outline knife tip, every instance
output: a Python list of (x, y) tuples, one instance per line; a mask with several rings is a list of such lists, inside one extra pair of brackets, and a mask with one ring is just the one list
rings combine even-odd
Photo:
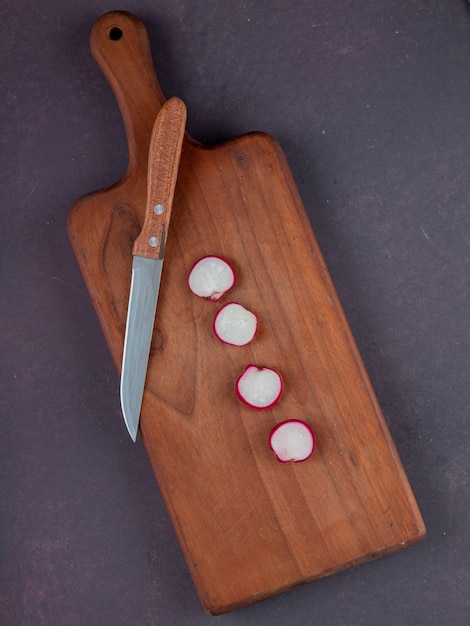
[(137, 438), (137, 428), (134, 429), (131, 425), (128, 424), (127, 420), (125, 420), (125, 421), (129, 435), (133, 442), (135, 443)]
[(137, 436), (138, 428), (138, 419), (130, 419), (128, 413), (129, 413), (126, 408), (121, 395), (121, 407), (122, 413), (124, 420), (126, 426), (130, 437), (135, 444)]

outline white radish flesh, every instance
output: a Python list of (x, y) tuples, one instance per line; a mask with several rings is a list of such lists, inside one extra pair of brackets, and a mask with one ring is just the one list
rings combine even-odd
[(197, 296), (215, 301), (219, 300), (225, 292), (229, 290), (235, 284), (235, 272), (228, 262), (217, 256), (205, 256), (197, 261), (191, 270), (188, 277), (188, 285), (191, 291)]
[(238, 346), (242, 346), (248, 344), (254, 337), (257, 327), (257, 316), (239, 304), (233, 302), (227, 304), (219, 310), (215, 317), (213, 326), (215, 334), (222, 342)]
[(261, 409), (269, 408), (276, 404), (282, 394), (283, 384), (281, 375), (276, 370), (269, 368), (259, 368), (254, 365), (248, 365), (237, 380), (236, 385), (236, 392), (239, 399), (252, 408)]
[(280, 423), (272, 429), (269, 439), (270, 446), (279, 461), (284, 462), (298, 462), (303, 461), (310, 457), (314, 450), (315, 444), (315, 437), (313, 431), (310, 426), (301, 420), (291, 419)]

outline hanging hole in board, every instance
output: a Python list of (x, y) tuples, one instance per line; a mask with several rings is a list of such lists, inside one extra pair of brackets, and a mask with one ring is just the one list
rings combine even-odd
[(110, 40), (114, 41), (118, 41), (122, 38), (123, 34), (123, 32), (121, 28), (117, 26), (114, 26), (109, 30), (108, 35)]

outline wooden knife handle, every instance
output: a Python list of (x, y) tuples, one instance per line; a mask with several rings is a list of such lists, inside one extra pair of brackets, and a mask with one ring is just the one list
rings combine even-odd
[(180, 99), (173, 97), (164, 104), (156, 119), (152, 133), (150, 144), (148, 162), (147, 195), (147, 201), (144, 224), (140, 233), (134, 244), (133, 254), (149, 258), (163, 258), (166, 239), (171, 213), (184, 135), (186, 120), (186, 107)]
[(96, 21), (90, 32), (90, 48), (93, 56), (111, 86), (117, 100), (124, 122), (129, 150), (129, 159), (128, 174), (132, 174), (139, 167), (147, 168), (148, 151), (151, 133), (156, 116), (166, 100), (156, 78), (147, 32), (143, 23), (135, 16), (127, 12), (114, 11), (105, 14)]

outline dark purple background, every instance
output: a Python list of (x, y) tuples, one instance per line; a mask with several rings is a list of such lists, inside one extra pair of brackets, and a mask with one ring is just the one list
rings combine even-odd
[[(0, 274), (1, 308), (0, 522), (0, 624), (7, 626), (142, 626), (257, 625), (462, 625), (470, 609), (469, 551), (469, 443), (470, 29), (470, 8), (464, 0), (362, 0), (131, 1), (119, 6), (100, 0), (66, 3), (59, 0), (1, 1), (1, 95)], [(132, 445), (121, 418), (117, 376), (66, 235), (66, 215), (78, 196), (116, 182), (126, 170), (127, 152), (122, 123), (113, 95), (90, 55), (87, 35), (95, 19), (110, 9), (128, 9), (146, 22), (161, 85), (167, 96), (180, 95), (188, 104), (190, 134), (204, 142), (220, 141), (256, 129), (276, 135), (284, 150), (427, 525), (428, 538), (414, 547), (225, 616), (213, 618), (203, 613), (141, 443)]]

